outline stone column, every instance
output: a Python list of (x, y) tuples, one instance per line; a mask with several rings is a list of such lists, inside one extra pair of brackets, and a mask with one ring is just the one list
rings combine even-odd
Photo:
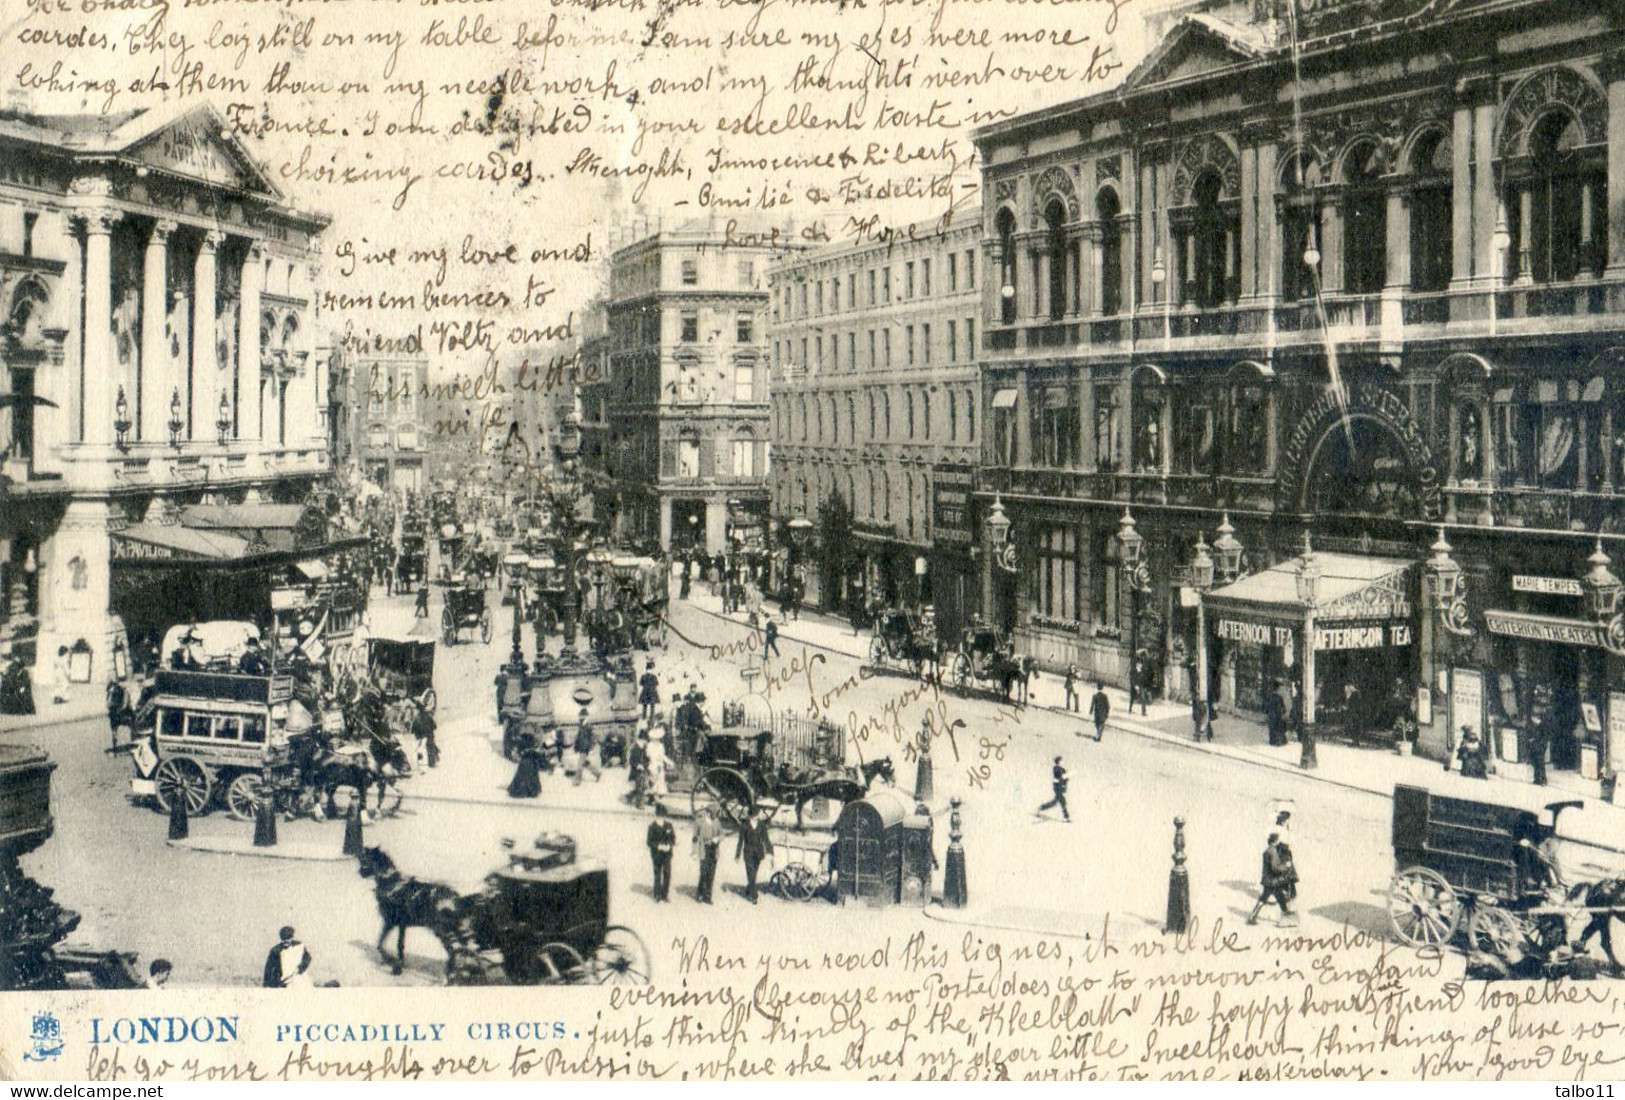
[[(1158, 243), (1157, 211), (1153, 197), (1155, 189), (1154, 167), (1149, 157), (1142, 153), (1139, 165), (1139, 183), (1136, 207), (1136, 230), (1133, 239), (1138, 245), (1139, 288), (1148, 302), (1153, 292), (1152, 272)], [(1135, 295), (1124, 296), (1125, 311), (1133, 312), (1141, 303)], [(1132, 268), (1134, 263), (1124, 263), (1125, 270)]]
[(1255, 292), (1260, 297), (1271, 298), (1279, 294), (1282, 251), (1279, 242), (1279, 226), (1275, 190), (1277, 154), (1275, 144), (1265, 144), (1258, 147), (1257, 192), (1257, 258), (1255, 262), (1257, 283)]
[(1085, 308), (1090, 312), (1097, 315), (1104, 315), (1104, 245), (1101, 233), (1097, 231), (1091, 235), (1088, 288), (1085, 300), (1088, 304)]
[(1408, 289), (1411, 283), (1410, 220), (1411, 215), (1409, 197), (1402, 191), (1395, 190), (1388, 194), (1386, 204), (1386, 254), (1385, 287), (1401, 290)]
[(1474, 115), (1470, 105), (1461, 105), (1454, 110), (1452, 132), (1452, 207), (1453, 283), (1465, 286), (1473, 274), (1473, 243), (1472, 128)]
[(111, 322), (111, 234), (121, 215), (116, 211), (95, 209), (84, 214), (87, 238), (84, 290), (84, 343), (81, 379), (83, 410), (79, 439), (86, 444), (111, 444), (115, 436), (113, 425), (115, 398), (113, 376), (115, 360)]
[(167, 245), (170, 234), (177, 228), (177, 222), (161, 218), (153, 224), (144, 256), (141, 320), (141, 348), (139, 364), (140, 416), (137, 437), (146, 442), (167, 442), (170, 396), (174, 385), (167, 342), (168, 288)]
[(1473, 108), (1474, 122), (1473, 144), (1474, 160), (1473, 201), (1473, 234), (1474, 274), (1484, 285), (1490, 285), (1496, 274), (1493, 240), (1498, 206), (1494, 170), (1494, 142), (1496, 106), (1492, 103), (1480, 103)]
[(1329, 294), (1340, 293), (1344, 287), (1344, 246), (1342, 197), (1340, 193), (1321, 206), (1321, 230), (1319, 246), (1321, 253), (1319, 280), (1323, 292)]
[(218, 414), (219, 371), (216, 332), (218, 283), (217, 274), (217, 250), (225, 235), (217, 230), (204, 233), (195, 262), (194, 286), (191, 388), (187, 397), (191, 414), (190, 439), (213, 440), (216, 433), (215, 424)]
[(1016, 406), (1012, 409), (1014, 436), (1016, 443), (1015, 466), (1022, 467), (1031, 465), (1030, 421), (1032, 406), (1032, 396), (1029, 392), (1027, 371), (1023, 369), (1016, 372), (1015, 379), (1015, 386), (1018, 396)]
[[(1529, 285), (1533, 284), (1532, 267), (1532, 246), (1533, 192), (1529, 187), (1525, 186), (1517, 189), (1517, 199), (1520, 216), (1518, 239), (1515, 243), (1517, 249), (1518, 273), (1516, 281), (1518, 285)], [(1492, 268), (1492, 272), (1504, 279), (1505, 272), (1497, 272)]]
[(262, 247), (256, 243), (247, 249), (241, 273), (238, 341), (239, 385), (238, 436), (245, 439), (263, 439), (262, 376), (259, 319), (264, 276), (264, 259)]
[(672, 501), (670, 497), (663, 494), (659, 497), (659, 538), (662, 549), (669, 550), (671, 545), (672, 527)]
[(1259, 277), (1256, 266), (1258, 254), (1258, 190), (1260, 183), (1257, 164), (1258, 150), (1254, 148), (1243, 148), (1240, 160), (1240, 186), (1241, 190), (1239, 263), (1240, 269), (1239, 295), (1242, 301), (1251, 300), (1258, 292)]
[(1603, 69), (1607, 85), (1608, 109), (1607, 138), (1607, 274), (1609, 278), (1625, 278), (1625, 54), (1616, 54)]
[(1034, 284), (1034, 307), (1035, 321), (1048, 321), (1051, 317), (1050, 270), (1051, 258), (1047, 249), (1035, 249), (1032, 254), (1033, 258), (1032, 268)]

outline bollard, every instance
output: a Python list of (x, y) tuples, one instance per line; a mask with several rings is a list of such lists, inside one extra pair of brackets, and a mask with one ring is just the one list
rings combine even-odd
[(269, 783), (262, 785), (262, 796), (256, 809), (253, 846), (258, 847), (271, 847), (277, 845), (277, 831), (274, 802), (274, 794)]
[(171, 794), (172, 798), (169, 815), (168, 839), (172, 841), (189, 839), (189, 824), (185, 802), (186, 798), (185, 791), (177, 787)]
[(968, 888), (962, 837), (961, 798), (955, 797), (950, 799), (950, 838), (946, 856), (943, 891), (943, 905), (947, 908), (964, 908), (968, 902)]
[(929, 742), (926, 742), (919, 755), (917, 765), (914, 795), (916, 801), (929, 805), (934, 797), (933, 764), (929, 749)]
[(1168, 898), (1164, 933), (1182, 934), (1187, 931), (1190, 918), (1190, 904), (1189, 881), (1186, 865), (1184, 828), (1185, 819), (1177, 816), (1174, 820), (1175, 829), (1173, 853), (1173, 865), (1170, 873)]
[(363, 824), (360, 809), (360, 798), (352, 802), (346, 819), (342, 851), (346, 855), (359, 857), (364, 849)]

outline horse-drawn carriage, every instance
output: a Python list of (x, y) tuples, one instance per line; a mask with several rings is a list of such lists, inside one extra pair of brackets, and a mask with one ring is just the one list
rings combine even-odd
[(819, 797), (847, 804), (863, 796), (877, 777), (889, 785), (895, 779), (891, 759), (883, 758), (852, 767), (838, 763), (843, 731), (830, 723), (817, 723), (814, 733), (826, 744), (836, 746), (834, 751), (798, 754), (777, 748), (775, 734), (754, 724), (703, 731), (691, 765), (694, 772), (690, 807), (696, 815), (703, 806), (713, 807), (723, 823), (738, 827), (757, 806), (772, 802), (772, 809), (785, 805), (794, 806), (797, 830), (802, 828), (806, 805)]
[(934, 623), (911, 610), (900, 608), (887, 608), (877, 613), (874, 623), (874, 632), (869, 649), (869, 666), (878, 671), (905, 671), (922, 678), (937, 667), (939, 660), (939, 643)]
[(534, 851), (510, 853), (508, 866), (489, 874), (481, 891), (461, 896), (449, 886), (403, 878), (386, 853), (376, 847), (363, 850), (359, 866), (361, 877), (372, 878), (384, 926), (378, 942), (381, 955), (390, 930), (398, 930), (395, 972), (400, 973), (406, 927), (429, 927), (447, 951), (447, 984), (648, 984), (651, 972), (649, 952), (633, 929), (609, 923), (608, 870), (598, 862), (578, 862), (572, 838), (546, 834), (537, 838)]
[(367, 679), (380, 690), (388, 702), (415, 699), (432, 713), (437, 707), (437, 694), (434, 687), (435, 643), (431, 641), (373, 638), (368, 640), (366, 659)]
[(1002, 698), (1009, 699), (1014, 691), (1019, 702), (1026, 702), (1028, 682), (1032, 674), (1032, 663), (1029, 658), (1017, 657), (1003, 632), (984, 623), (974, 622), (964, 630), (949, 665), (952, 686), (963, 693), (973, 690), (995, 691)]
[(448, 645), (455, 645), (459, 640), (461, 631), (468, 630), (476, 632), (482, 643), (489, 643), (492, 635), (492, 622), (486, 601), (486, 594), (483, 586), (463, 585), (447, 589), (442, 611), (442, 640)]
[[(1567, 965), (1599, 932), (1605, 953), (1616, 968), (1621, 966), (1612, 942), (1610, 919), (1625, 920), (1625, 880), (1569, 885), (1563, 881), (1555, 853), (1558, 819), (1564, 810), (1583, 807), (1579, 800), (1549, 803), (1550, 824), (1542, 823), (1533, 811), (1439, 794), (1400, 784), (1394, 792), (1392, 832), (1396, 871), (1388, 892), (1389, 924), (1396, 938), (1413, 947), (1444, 947), (1463, 931), (1473, 955), (1507, 975), (1533, 964), (1541, 968)], [(1587, 919), (1579, 938), (1571, 941), (1573, 920)]]
[(648, 648), (657, 644), (664, 648), (667, 642), (665, 615), (669, 600), (667, 569), (654, 558), (619, 555), (609, 559), (604, 576), (595, 580), (583, 571), (583, 625), (593, 649), (602, 655)]

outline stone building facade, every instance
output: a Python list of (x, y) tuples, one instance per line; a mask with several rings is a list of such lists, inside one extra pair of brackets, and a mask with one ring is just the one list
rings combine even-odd
[[(289, 531), (286, 508), (257, 517), (252, 510), (297, 503), (328, 466), (326, 358), (315, 353), (314, 268), (324, 217), (297, 210), (234, 140), (212, 107), (79, 118), (0, 111), (0, 386), (4, 386), (5, 499), (0, 505), (0, 563), (5, 571), (5, 631), (47, 666), (61, 646), (72, 650), (75, 679), (102, 680), (129, 653), (125, 627), (150, 626), (169, 586), (158, 574), (184, 564), (200, 574), (194, 589), (230, 603), (239, 567), (265, 555), (254, 530)], [(189, 526), (187, 514), (198, 506), (230, 507), (233, 535), (222, 535), (217, 511)]]
[(868, 605), (933, 605), (950, 633), (979, 604), (967, 505), (980, 423), (976, 352), (980, 319), (981, 213), (973, 208), (946, 220), (895, 230), (886, 241), (831, 247), (777, 263), (771, 273), (772, 418), (774, 513), (780, 525), (798, 516), (814, 522), (832, 494), (840, 493), (852, 511), (861, 567), (846, 578), (825, 577), (812, 568), (807, 579), (810, 599), (831, 607), (859, 610)]
[[(1625, 387), (1625, 65), (1618, 12), (1551, 0), (1368, 3), (1334, 0), (1289, 13), (1273, 0), (1188, 4), (1142, 64), (1114, 92), (1031, 112), (980, 130), (986, 239), (984, 402), (990, 407), (979, 514), (998, 504), (1014, 522), (1015, 570), (989, 572), (988, 609), (1012, 628), (1022, 651), (1123, 683), (1138, 666), (1155, 692), (1183, 698), (1204, 680), (1219, 706), (1256, 711), (1278, 681), (1302, 686), (1309, 723), (1355, 735), (1384, 735), (1409, 712), (1421, 719), (1420, 749), (1443, 755), (1464, 725), (1485, 730), (1507, 772), (1525, 772), (1544, 739), (1554, 768), (1600, 778), (1625, 766), (1624, 632), (1608, 608), (1609, 572), (1596, 558), (1625, 556)], [(1211, 549), (1227, 516), (1246, 555), (1240, 570), (1204, 593), (1196, 540)], [(1465, 601), (1437, 598), (1430, 561), (1460, 564)], [(1144, 570), (1124, 559), (1125, 510), (1144, 543)]]

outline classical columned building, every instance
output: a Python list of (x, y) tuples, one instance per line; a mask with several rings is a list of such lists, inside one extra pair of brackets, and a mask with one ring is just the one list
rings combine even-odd
[[(0, 297), (5, 309), (0, 381), (10, 399), (4, 416), (6, 494), (0, 551), (6, 570), (6, 631), (33, 647), (44, 665), (64, 646), (74, 652), (75, 675), (104, 679), (129, 627), (154, 628), (155, 572), (184, 563), (202, 568), (192, 590), (210, 591), (209, 568), (231, 571), (256, 557), (255, 535), (218, 537), (218, 513), (188, 527), (184, 517), (191, 506), (236, 507), (230, 527), (241, 534), (260, 527), (246, 508), (298, 501), (327, 464), (325, 363), (313, 355), (312, 279), (317, 237), (327, 219), (292, 209), (269, 178), (228, 135), (219, 114), (202, 105), (188, 110), (77, 118), (0, 111)], [(264, 527), (287, 532), (286, 515), (278, 512)]]
[(934, 605), (946, 633), (953, 634), (978, 607), (979, 575), (974, 564), (967, 506), (978, 436), (977, 332), (980, 321), (981, 213), (956, 210), (951, 221), (897, 229), (887, 241), (826, 248), (785, 259), (771, 271), (772, 426), (774, 515), (781, 525), (799, 517), (814, 523), (836, 493), (850, 507), (858, 568), (847, 577), (826, 577), (818, 567), (808, 571), (808, 599), (830, 608), (861, 612), (867, 605)]
[(682, 552), (721, 553), (731, 536), (763, 531), (768, 507), (767, 266), (788, 248), (781, 232), (761, 233), (718, 221), (698, 220), (655, 232), (612, 253), (602, 332), (588, 341), (591, 362), (609, 373), (587, 380), (582, 395), (591, 443), (584, 475), (598, 509), (620, 539)]
[[(1608, 557), (1625, 564), (1625, 115), (1625, 65), (1618, 12), (1553, 0), (1368, 5), (1344, 0), (1287, 10), (1273, 1), (1189, 3), (1142, 64), (1113, 92), (1032, 112), (979, 130), (989, 274), (984, 283), (983, 400), (990, 411), (977, 516), (1007, 515), (1015, 556), (987, 566), (986, 605), (1040, 661), (1123, 683), (1138, 669), (1152, 693), (1181, 698), (1204, 687), (1219, 707), (1257, 713), (1277, 686), (1299, 691), (1311, 727), (1381, 741), (1416, 717), (1421, 751), (1444, 755), (1464, 726), (1484, 731), (1509, 774), (1525, 774), (1544, 742), (1554, 768), (1598, 779), (1625, 765), (1625, 632), (1614, 613)], [(1231, 553), (1212, 579), (1219, 539)]]

